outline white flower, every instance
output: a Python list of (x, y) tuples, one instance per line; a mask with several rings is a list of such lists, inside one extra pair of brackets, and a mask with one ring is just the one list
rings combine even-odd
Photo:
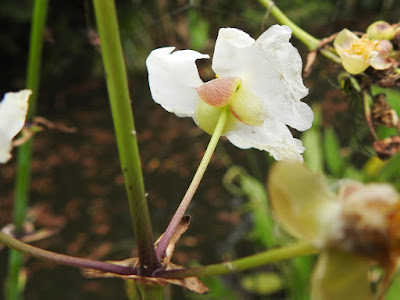
[(149, 74), (149, 83), (153, 99), (167, 110), (181, 117), (192, 117), (199, 126), (212, 135), (222, 109), (228, 106), (230, 112), (223, 133), (236, 146), (243, 149), (252, 148), (268, 151), (276, 160), (287, 159), (302, 160), (301, 153), (305, 150), (300, 140), (294, 138), (286, 125), (302, 131), (310, 128), (313, 120), (313, 113), (309, 106), (299, 100), (308, 95), (308, 90), (303, 84), (301, 75), (302, 65), (301, 58), (296, 48), (289, 42), (291, 31), (289, 27), (274, 25), (261, 35), (256, 41), (243, 31), (233, 28), (221, 28), (216, 42), (212, 66), (218, 78), (205, 83), (200, 79), (195, 60), (210, 57), (192, 50), (173, 51), (174, 47), (159, 48), (151, 52), (146, 62)]
[(27, 112), (28, 108), (28, 99), (32, 92), (29, 90), (24, 90), (17, 92), (10, 92), (5, 94), (3, 99), (0, 103), (0, 163), (6, 163), (11, 157), (10, 152), (12, 148), (12, 140), (21, 130), (24, 125)]

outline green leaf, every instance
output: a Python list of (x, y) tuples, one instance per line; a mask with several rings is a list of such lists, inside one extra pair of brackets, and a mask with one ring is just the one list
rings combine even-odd
[(344, 166), (344, 162), (343, 158), (340, 154), (340, 149), (339, 140), (336, 134), (332, 128), (329, 127), (324, 130), (324, 145), (323, 143), (324, 148), (326, 164), (328, 170), (333, 176), (338, 177), (342, 176)]
[(400, 276), (397, 275), (393, 280), (389, 289), (386, 295), (386, 300), (397, 300), (399, 299), (400, 291)]
[(309, 169), (313, 171), (317, 171), (322, 173), (324, 171), (323, 160), (322, 145), (320, 129), (320, 111), (318, 107), (314, 106), (313, 109), (315, 115), (314, 120), (313, 126), (308, 130), (302, 134), (302, 139), (303, 145), (306, 149), (303, 155), (305, 164), (307, 165)]
[(193, 49), (204, 49), (209, 39), (209, 25), (207, 21), (194, 9), (193, 9), (188, 12), (189, 28), (191, 36), (190, 43), (190, 48)]
[(210, 291), (206, 296), (204, 295), (200, 295), (188, 292), (188, 299), (199, 300), (205, 300), (203, 299), (212, 300), (234, 300), (239, 299), (232, 290), (232, 289), (226, 286), (223, 281), (221, 277), (214, 276), (212, 277), (206, 277), (202, 278), (202, 281), (209, 287)]
[(260, 295), (268, 295), (276, 292), (282, 289), (283, 285), (282, 281), (279, 275), (275, 273), (269, 272), (260, 272), (258, 273), (254, 273), (243, 277), (240, 282), (243, 288), (248, 291)]

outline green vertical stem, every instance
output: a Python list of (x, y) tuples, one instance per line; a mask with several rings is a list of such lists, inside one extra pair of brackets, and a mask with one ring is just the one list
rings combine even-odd
[(125, 65), (120, 38), (115, 5), (114, 1), (110, 0), (93, 0), (96, 18), (101, 44), (102, 57), (105, 70), (108, 90), (118, 147), (121, 165), (123, 171), (133, 225), (136, 238), (141, 269), (140, 271), (142, 276), (150, 276), (152, 272), (160, 266), (155, 254), (153, 241), (152, 230), (145, 192), (141, 166), (132, 110)]
[[(44, 31), (48, 6), (48, 0), (35, 0), (34, 4), (31, 31), (26, 83), (26, 88), (32, 90), (32, 94), (29, 101), (29, 108), (27, 116), (28, 121), (36, 114), (36, 104), (38, 95), (40, 75), (41, 58), (42, 54)], [(19, 148), (17, 159), (17, 175), (15, 187), (14, 220), (15, 229), (17, 234), (23, 232), (23, 227), (27, 204), (28, 204), (31, 170), (32, 144), (32, 139)], [(15, 300), (21, 298), (18, 280), (19, 275), (22, 264), (22, 254), (12, 249), (9, 256), (9, 265), (6, 291), (8, 300)]]

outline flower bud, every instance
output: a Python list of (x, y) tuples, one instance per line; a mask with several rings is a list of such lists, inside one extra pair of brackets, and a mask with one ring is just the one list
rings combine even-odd
[(380, 40), (382, 39), (389, 40), (393, 39), (394, 35), (394, 30), (392, 26), (388, 23), (384, 21), (377, 21), (373, 23), (367, 28), (367, 34), (369, 39), (374, 40)]
[(400, 46), (400, 26), (395, 29), (394, 30), (394, 35), (393, 40), (394, 44), (396, 44), (399, 48)]

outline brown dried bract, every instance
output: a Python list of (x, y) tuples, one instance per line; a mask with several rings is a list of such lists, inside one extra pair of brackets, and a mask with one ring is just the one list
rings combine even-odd
[[(169, 284), (173, 284), (181, 286), (191, 291), (201, 294), (207, 293), (210, 290), (196, 277), (191, 277), (180, 279), (171, 279), (156, 277), (147, 277), (136, 275), (123, 275), (92, 269), (82, 269), (82, 274), (87, 277), (92, 278), (113, 278), (117, 277), (126, 280), (132, 280), (144, 284), (151, 284), (163, 286), (167, 286)], [(176, 243), (189, 226), (190, 222), (190, 218), (186, 216), (183, 217), (170, 241), (170, 242), (161, 261), (162, 268), (165, 270), (169, 270), (184, 269), (184, 267), (174, 264), (170, 262)], [(134, 268), (139, 268), (139, 258), (129, 258), (122, 261), (108, 261), (108, 263)], [(160, 239), (155, 243), (155, 247), (157, 247), (157, 243)]]
[(376, 141), (373, 143), (373, 147), (377, 154), (380, 159), (384, 160), (388, 159), (397, 153), (400, 149), (400, 136), (394, 136), (385, 139)]
[(395, 110), (393, 110), (387, 102), (386, 99), (386, 95), (382, 93), (380, 93), (374, 97), (374, 102), (371, 111), (372, 117), (374, 124), (379, 124), (384, 125), (390, 128), (391, 127), (397, 127), (399, 123), (399, 118)]
[(389, 59), (391, 60), (392, 67), (389, 68), (385, 70), (376, 70), (372, 68), (371, 68), (367, 70), (373, 82), (380, 86), (384, 88), (396, 86), (400, 86), (400, 74), (396, 73), (394, 68), (399, 66), (399, 62), (393, 59)]
[[(121, 275), (109, 272), (91, 269), (82, 269), (82, 273), (85, 277), (92, 278), (121, 278), (125, 280), (132, 280), (144, 284), (153, 284), (162, 286), (166, 286), (169, 284), (173, 284), (181, 286), (191, 291), (201, 294), (207, 293), (210, 290), (196, 277), (190, 277), (182, 279), (170, 279), (155, 277), (145, 277), (137, 275)], [(130, 258), (122, 261), (108, 261), (106, 262), (127, 267), (138, 268), (139, 266), (139, 258)], [(184, 267), (172, 263), (162, 264), (165, 270), (169, 270), (184, 269)]]

